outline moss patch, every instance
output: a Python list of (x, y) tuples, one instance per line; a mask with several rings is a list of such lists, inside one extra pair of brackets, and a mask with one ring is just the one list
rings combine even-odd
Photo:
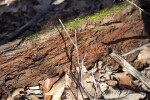
[(29, 40), (35, 38), (36, 38), (40, 35), (47, 32), (55, 27), (50, 27), (48, 28), (47, 28), (38, 32), (35, 33), (29, 36), (27, 36), (25, 40)]
[[(73, 20), (69, 21), (65, 23), (64, 24), (68, 31), (69, 29), (73, 30), (71, 29), (77, 29), (78, 31), (79, 27), (84, 23), (82, 22), (91, 21), (100, 21), (104, 18), (102, 17), (105, 16), (109, 14), (110, 13), (118, 12), (122, 10), (123, 10), (123, 8), (129, 3), (126, 1), (123, 2), (118, 4), (116, 4), (110, 7), (104, 9), (92, 15), (87, 16), (83, 18), (83, 17), (76, 18)], [(49, 28), (48, 28), (39, 32), (36, 33), (27, 37), (26, 40), (27, 40), (31, 39), (36, 38), (40, 35), (44, 33), (49, 31), (49, 30), (54, 28), (55, 27), (51, 27)], [(57, 25), (57, 27), (60, 27), (60, 25)]]
[(77, 18), (66, 23), (65, 24), (66, 28), (69, 29), (78, 29), (80, 26), (80, 24), (81, 26), (83, 22), (88, 21), (100, 21), (104, 18), (102, 17), (105, 16), (109, 14), (110, 13), (119, 12), (123, 10), (123, 8), (129, 3), (126, 1), (123, 2), (118, 4), (116, 4), (110, 7), (104, 9), (92, 15), (90, 15), (84, 18), (80, 17), (81, 18)]

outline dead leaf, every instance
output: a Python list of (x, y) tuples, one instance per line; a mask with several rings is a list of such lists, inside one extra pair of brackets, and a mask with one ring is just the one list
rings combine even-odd
[(44, 100), (51, 100), (52, 95), (51, 97), (51, 95), (46, 95), (44, 92), (43, 97), (44, 95)]
[(65, 87), (65, 77), (61, 78), (57, 83), (56, 82), (50, 91), (46, 93), (45, 94), (45, 95), (49, 95), (53, 96), (52, 99), (53, 100), (59, 100), (61, 97), (64, 91)]
[(139, 62), (143, 63), (144, 64), (148, 64), (146, 63), (150, 64), (150, 47), (147, 48), (141, 51), (140, 52), (137, 58)]
[(103, 83), (103, 86), (101, 83), (100, 85), (102, 93), (102, 94), (104, 97), (104, 99), (108, 99), (119, 100), (137, 100), (145, 98), (146, 94), (141, 92), (137, 93), (134, 92), (130, 90), (120, 90), (116, 88), (111, 88), (113, 87), (106, 85), (108, 84)]
[[(62, 97), (63, 100), (83, 100), (81, 93), (76, 87), (71, 86), (70, 89), (66, 89), (63, 94)], [(87, 98), (87, 96), (82, 90), (83, 96), (85, 98)]]
[(100, 61), (98, 63), (98, 69), (102, 69), (103, 65), (101, 64), (104, 62)]
[(111, 76), (118, 80), (119, 86), (119, 87), (124, 88), (128, 88), (134, 90), (139, 90), (139, 88), (138, 88), (132, 84), (133, 78), (132, 76), (126, 75), (128, 74), (124, 72), (122, 73), (112, 73), (115, 74)]
[(15, 98), (18, 98), (22, 96), (20, 93), (21, 91), (25, 91), (24, 90), (23, 88), (19, 88), (15, 90), (12, 94), (13, 95), (9, 95), (7, 98), (7, 100), (15, 100)]
[(76, 88), (74, 89), (71, 88), (71, 90), (65, 90), (62, 96), (62, 99), (65, 100), (76, 100), (74, 96), (71, 91), (72, 90), (75, 95), (77, 94), (73, 91), (76, 91)]
[(39, 82), (41, 85), (41, 89), (43, 92), (44, 100), (50, 100), (51, 99), (51, 95), (45, 95), (45, 93), (46, 93), (50, 90), (54, 83), (58, 80), (60, 76), (55, 76), (57, 77), (53, 77), (48, 79), (48, 77), (44, 82), (44, 80)]
[[(82, 71), (83, 73), (87, 73), (87, 70), (85, 66), (82, 66)], [(80, 68), (78, 67), (76, 67), (77, 72), (80, 72)]]
[(24, 90), (23, 88), (19, 88), (17, 89), (12, 93), (12, 97), (13, 99), (17, 96), (19, 96), (21, 91), (25, 91)]
[(44, 82), (44, 80), (39, 82), (41, 85), (41, 90), (45, 93), (47, 93), (55, 82), (59, 79), (60, 76), (55, 76), (57, 77), (49, 78), (50, 79), (47, 78)]
[(13, 97), (9, 96), (8, 95), (7, 100), (12, 100), (12, 98)]
[(72, 81), (68, 74), (65, 74), (65, 85), (70, 87), (71, 85)]
[(108, 89), (108, 85), (105, 83), (101, 83), (100, 85), (99, 83), (101, 91), (104, 92)]
[(86, 81), (89, 77), (90, 79), (91, 74), (85, 73), (84, 75), (83, 73), (82, 82), (82, 83), (84, 87), (87, 91), (88, 93), (92, 90), (93, 86), (93, 83), (89, 83)]
[(87, 71), (87, 70), (85, 66), (82, 66), (82, 70), (85, 74)]
[(87, 72), (89, 73), (95, 73), (96, 72), (98, 68), (92, 68), (92, 69)]
[(106, 82), (109, 86), (113, 86), (113, 87), (117, 85), (118, 82), (113, 80), (107, 80)]
[(90, 76), (87, 78), (86, 77), (86, 82), (90, 83), (94, 83), (94, 79), (92, 75)]
[(105, 74), (104, 77), (108, 80), (110, 80), (110, 77), (112, 73), (113, 73), (111, 68), (106, 66), (105, 70)]

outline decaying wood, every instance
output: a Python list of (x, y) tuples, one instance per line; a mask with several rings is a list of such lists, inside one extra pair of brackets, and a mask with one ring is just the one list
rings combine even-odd
[(123, 54), (122, 55), (122, 56), (126, 56), (140, 50), (142, 50), (146, 48), (148, 47), (146, 46), (150, 46), (150, 43), (148, 43), (144, 45), (134, 49), (127, 53)]
[(150, 89), (150, 79), (145, 77), (144, 75), (143, 75), (130, 64), (124, 59), (120, 56), (118, 54), (112, 53), (109, 55), (118, 62), (121, 66), (125, 68), (128, 73), (129, 73), (142, 82)]
[(5, 83), (5, 76), (3, 76), (2, 71), (0, 68), (1, 81), (0, 79), (0, 88), (1, 88), (8, 94), (6, 95), (10, 95), (11, 94), (7, 87), (7, 85)]

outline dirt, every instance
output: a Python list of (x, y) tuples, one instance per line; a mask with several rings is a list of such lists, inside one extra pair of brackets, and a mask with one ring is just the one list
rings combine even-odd
[[(41, 42), (40, 41), (34, 41), (38, 43), (30, 43), (30, 48), (19, 48), (20, 51), (11, 53), (11, 50), (6, 53), (0, 55), (0, 67), (2, 71), (3, 76), (5, 76), (5, 80), (8, 87), (12, 87), (15, 88), (29, 86), (37, 85), (40, 80), (50, 77), (58, 73), (65, 72), (71, 67), (74, 69), (76, 65), (77, 57), (76, 51), (71, 42), (68, 38), (66, 34), (63, 30), (59, 28), (60, 33), (56, 28), (54, 33), (47, 38)], [(115, 13), (111, 13), (107, 16), (104, 16), (104, 20), (100, 22), (91, 22), (83, 23), (87, 25), (82, 25), (82, 30), (79, 29), (77, 36), (78, 46), (81, 61), (85, 52), (87, 53), (84, 64), (88, 68), (93, 67), (95, 63), (101, 60), (104, 64), (112, 67), (114, 71), (119, 70), (120, 66), (108, 55), (110, 50), (111, 49), (120, 54), (125, 53), (141, 45), (148, 43), (149, 39), (146, 34), (144, 28), (144, 23), (138, 11), (132, 6), (127, 6), (125, 10), (121, 12)], [(139, 63), (133, 63), (137, 55), (133, 54), (134, 55), (129, 55), (126, 59), (134, 65), (138, 69), (142, 69), (143, 65)], [(69, 30), (72, 39), (74, 40), (74, 31)]]

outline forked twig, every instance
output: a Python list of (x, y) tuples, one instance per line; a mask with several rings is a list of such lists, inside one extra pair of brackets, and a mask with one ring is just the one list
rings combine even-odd
[(82, 69), (80, 65), (79, 58), (79, 54), (77, 46), (77, 42), (76, 35), (76, 29), (75, 32), (75, 43), (74, 43), (69, 34), (65, 27), (60, 19), (59, 20), (59, 21), (61, 24), (67, 35), (74, 46), (76, 50), (77, 54), (77, 66), (79, 67), (80, 71), (80, 76), (79, 74), (80, 78), (79, 76), (81, 82), (81, 73)]
[[(78, 44), (74, 43), (69, 34), (65, 27), (60, 19), (59, 20), (59, 21), (61, 24), (63, 28), (70, 40), (74, 46), (76, 50), (77, 54), (77, 63), (78, 67), (80, 67), (79, 60), (79, 55), (77, 45)], [(75, 41), (76, 39), (76, 30), (75, 32)]]
[[(77, 81), (78, 85), (83, 89), (84, 92), (86, 93), (90, 100), (92, 100), (92, 98), (89, 93), (86, 90), (81, 82), (82, 81), (81, 79), (82, 79), (82, 67), (83, 67), (83, 63), (86, 55), (86, 52), (83, 58), (83, 60), (81, 61), (81, 66), (80, 66), (80, 61), (79, 61), (79, 52), (78, 52), (78, 48), (77, 48), (76, 30), (75, 30), (75, 44), (71, 38), (67, 30), (66, 29), (61, 20), (59, 19), (59, 21), (61, 24), (66, 34), (66, 33), (73, 45), (73, 44), (76, 50), (77, 53), (77, 65), (79, 68), (80, 69), (80, 74), (78, 79), (74, 76), (74, 74), (72, 73), (72, 71), (70, 71), (71, 72), (71, 75), (73, 79), (75, 79)], [(79, 80), (81, 80), (79, 81)], [(80, 89), (80, 88), (79, 88)], [(80, 91), (81, 92), (81, 91)], [(81, 94), (82, 94), (82, 93)]]

